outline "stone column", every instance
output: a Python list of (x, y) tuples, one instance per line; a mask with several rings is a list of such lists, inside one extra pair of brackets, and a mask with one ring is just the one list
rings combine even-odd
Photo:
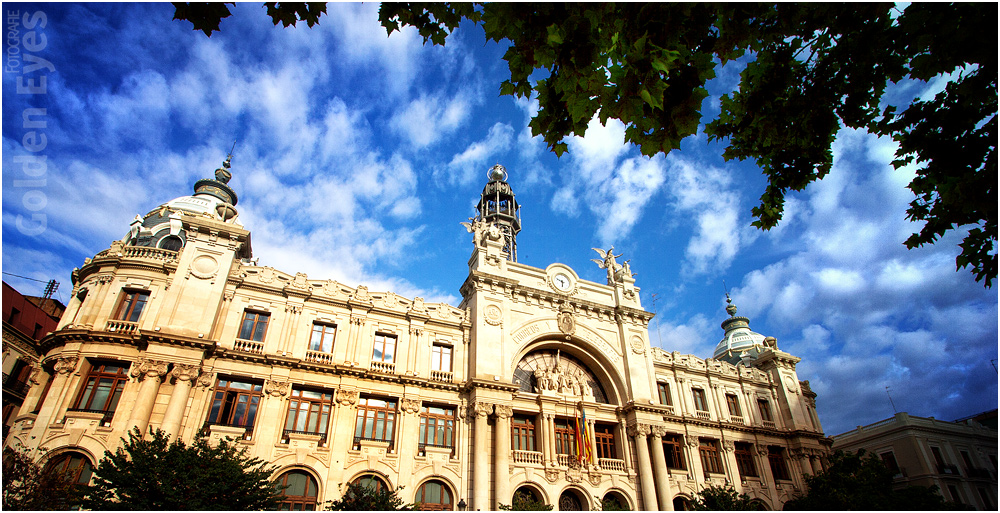
[(545, 422), (546, 417), (543, 413), (539, 413), (536, 417), (536, 424), (537, 430), (535, 438), (536, 438), (536, 450), (542, 453), (543, 466), (549, 466), (549, 445)]
[(489, 469), (487, 442), (489, 435), (489, 428), (487, 418), (493, 410), (493, 404), (476, 401), (473, 405), (473, 412), (475, 416), (474, 427), (474, 446), (475, 450), (473, 476), (473, 503), (469, 506), (470, 510), (474, 508), (482, 510), (490, 509), (489, 495), (490, 490)]
[[(804, 453), (800, 453), (796, 455), (797, 460), (798, 459), (804, 475), (812, 475), (812, 470), (809, 455)], [(796, 479), (796, 483), (800, 480)]]
[(200, 366), (194, 365), (175, 364), (170, 376), (174, 378), (175, 384), (164, 417), (161, 428), (169, 438), (175, 437), (179, 432), (180, 426), (194, 382), (200, 372)]
[(809, 458), (814, 474), (821, 472), (823, 468), (819, 457), (813, 456)]
[(650, 433), (650, 426), (643, 424), (638, 424), (627, 427), (629, 436), (633, 437), (637, 450), (639, 478), (643, 497), (643, 505), (642, 510), (653, 511), (659, 510), (656, 494), (656, 490), (649, 453), (647, 438)]
[(596, 425), (594, 420), (588, 420), (586, 428), (590, 429), (590, 440), (591, 452), (593, 455), (593, 459), (592, 466), (599, 466), (599, 458), (597, 450), (596, 437)]
[(131, 375), (143, 381), (127, 424), (127, 432), (131, 432), (133, 428), (138, 428), (144, 437), (155, 401), (162, 377), (167, 374), (168, 363), (154, 360), (141, 360), (138, 365), (132, 367)]
[[(51, 378), (53, 382), (49, 394), (55, 393), (55, 401), (45, 401), (36, 420), (36, 425), (42, 425), (61, 422), (66, 410), (74, 399), (74, 395), (70, 392), (71, 376), (77, 369), (80, 357), (72, 356), (70, 357), (59, 357), (54, 364), (55, 375)], [(51, 407), (45, 406), (51, 403)]]
[(511, 500), (509, 464), (510, 452), (510, 418), (512, 414), (512, 407), (508, 405), (495, 405), (495, 412), (497, 419), (495, 427), (494, 470), (495, 498), (491, 509), (499, 510), (499, 503)]
[(651, 426), (652, 458), (659, 504), (661, 510), (673, 510), (673, 505), (669, 485), (669, 472), (667, 468), (662, 443), (662, 438), (666, 433), (666, 429), (661, 426)]
[(546, 424), (546, 428), (548, 439), (550, 462), (550, 466), (558, 466), (558, 455), (556, 445), (556, 439), (554, 429), (554, 415), (547, 415)]

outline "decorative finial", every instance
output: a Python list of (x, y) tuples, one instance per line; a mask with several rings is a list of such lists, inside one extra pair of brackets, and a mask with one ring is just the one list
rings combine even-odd
[(726, 300), (727, 304), (726, 311), (731, 317), (735, 317), (737, 311), (737, 307), (732, 304), (732, 300), (727, 291), (726, 296)]
[(488, 173), (488, 177), (490, 181), (506, 181), (508, 174), (506, 170), (503, 166), (498, 163), (491, 167)]
[(222, 166), (215, 171), (215, 176), (217, 180), (223, 183), (228, 183), (232, 176), (230, 169), (231, 167), (231, 161), (236, 142), (234, 139), (234, 143), (231, 149), (223, 163)]

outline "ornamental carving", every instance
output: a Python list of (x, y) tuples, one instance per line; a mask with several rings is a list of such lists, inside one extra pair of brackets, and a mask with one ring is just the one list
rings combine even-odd
[(564, 305), (563, 307), (557, 316), (557, 323), (560, 331), (567, 335), (573, 335), (575, 332), (576, 326), (573, 314), (570, 308)]
[(193, 381), (200, 375), (200, 366), (196, 365), (175, 364), (173, 369), (170, 374), (176, 381)]
[(502, 311), (499, 306), (491, 304), (484, 309), (484, 313), (485, 319), (487, 323), (493, 326), (499, 326), (502, 322)]
[(655, 426), (651, 426), (651, 431), (653, 435), (660, 438), (664, 436), (667, 432), (666, 428), (662, 426), (654, 425)]
[(79, 361), (79, 357), (73, 356), (71, 357), (59, 357), (54, 364), (54, 370), (59, 374), (67, 374), (75, 370)]
[(400, 402), (400, 407), (403, 413), (409, 414), (413, 414), (417, 413), (420, 409), (421, 403), (419, 399), (407, 398), (402, 398)]
[(631, 347), (634, 353), (641, 355), (645, 352), (645, 347), (644, 343), (642, 339), (639, 335), (633, 335), (631, 339)]
[(159, 361), (155, 360), (141, 359), (138, 363), (138, 365), (132, 365), (131, 376), (140, 379), (145, 379), (147, 378), (154, 379), (167, 375), (168, 362)]
[(686, 441), (687, 445), (693, 449), (697, 448), (699, 445), (699, 441), (696, 437), (692, 436), (688, 436), (687, 438), (686, 436)]
[(268, 284), (274, 281), (276, 274), (274, 268), (264, 266), (257, 274), (257, 278), (261, 283)]
[(632, 437), (639, 436), (649, 436), (651, 433), (651, 426), (647, 424), (635, 424), (627, 426), (627, 434)]
[(555, 469), (547, 469), (545, 472), (545, 479), (551, 483), (555, 483), (559, 479), (560, 471)]
[(369, 293), (368, 287), (364, 285), (359, 285), (356, 290), (354, 297), (355, 300), (363, 302), (371, 302), (371, 297)]
[(40, 376), (43, 371), (41, 365), (34, 363), (32, 366), (32, 370), (29, 378), (30, 382), (34, 385), (40, 385), (41, 381)]
[(495, 405), (495, 413), (498, 418), (505, 419), (509, 419), (513, 415), (513, 411), (512, 406), (508, 405)]
[(293, 279), (287, 286), (287, 287), (300, 290), (310, 291), (312, 289), (308, 283), (307, 278), (307, 273), (298, 272)]
[(399, 306), (399, 300), (395, 293), (387, 292), (381, 299), (384, 306), (391, 309)]
[(343, 406), (352, 406), (356, 404), (359, 398), (359, 392), (355, 390), (351, 390), (339, 389), (336, 398), (337, 402)]
[(493, 412), (494, 405), (491, 403), (481, 402), (477, 402), (473, 404), (473, 412), (476, 418), (480, 417), (485, 418)]
[(283, 396), (287, 394), (290, 386), (289, 382), (285, 382), (272, 380), (266, 380), (264, 389), (265, 393), (269, 394), (275, 397)]
[(589, 480), (592, 486), (599, 486), (602, 481), (603, 477), (599, 472), (591, 472), (589, 475)]
[(326, 295), (331, 296), (339, 296), (341, 293), (341, 289), (338, 282), (332, 280), (328, 280), (322, 285), (322, 290)]
[(723, 447), (726, 452), (730, 452), (731, 453), (735, 451), (735, 445), (734, 441), (728, 440), (727, 440), (723, 442)]
[(196, 382), (196, 387), (205, 387), (205, 388), (213, 386), (215, 381), (214, 377), (214, 373), (210, 372), (204, 372), (199, 375)]
[(550, 391), (575, 396), (593, 397), (593, 389), (589, 384), (588, 379), (581, 369), (569, 370), (563, 368), (561, 364), (557, 362), (550, 370), (543, 361), (533, 372), (537, 384), (536, 392)]

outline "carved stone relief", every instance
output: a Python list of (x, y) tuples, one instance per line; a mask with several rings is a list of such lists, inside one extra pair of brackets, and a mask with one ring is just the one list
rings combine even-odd
[(359, 398), (359, 392), (355, 390), (351, 390), (339, 389), (336, 396), (336, 399), (339, 404), (343, 406), (352, 406), (356, 404)]
[(274, 397), (278, 397), (286, 395), (289, 392), (290, 382), (285, 382), (273, 380), (266, 380), (264, 389), (266, 393)]

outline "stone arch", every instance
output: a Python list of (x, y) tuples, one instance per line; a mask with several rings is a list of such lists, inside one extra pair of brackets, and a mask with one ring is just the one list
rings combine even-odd
[(617, 500), (623, 508), (623, 509), (631, 511), (636, 509), (636, 508), (629, 496), (625, 491), (617, 488), (609, 488), (603, 495), (601, 500), (605, 501), (609, 500), (609, 497)]
[[(300, 472), (305, 474), (313, 479), (316, 483), (315, 506), (321, 506), (323, 503), (324, 484), (318, 472), (314, 469), (305, 465), (296, 464), (281, 468), (274, 473), (274, 480), (277, 482), (289, 473)], [(308, 492), (308, 487), (305, 488)]]
[(690, 495), (684, 494), (677, 494), (672, 500), (674, 511), (686, 511), (693, 510), (693, 501)]
[[(56, 463), (61, 463), (64, 461), (63, 457), (71, 457), (71, 455), (79, 455), (88, 461), (82, 462), (79, 466), (67, 468), (66, 470), (72, 470), (77, 469), (74, 474), (74, 479), (77, 484), (88, 484), (91, 479), (93, 471), (98, 465), (98, 460), (94, 457), (92, 453), (81, 447), (73, 446), (64, 446), (64, 447), (51, 451), (39, 462), (42, 468), (47, 468)], [(78, 469), (84, 469), (82, 472)], [(86, 479), (83, 478), (85, 474)]]
[(413, 498), (412, 503), (416, 503), (421, 487), (430, 482), (437, 481), (444, 485), (451, 497), (451, 503), (452, 509), (457, 509), (457, 504), (460, 499), (457, 488), (451, 480), (441, 475), (431, 475), (419, 480), (413, 489)]
[(590, 494), (585, 490), (575, 485), (571, 485), (564, 488), (559, 494), (555, 509), (559, 511), (590, 511), (593, 507), (593, 500)]
[(587, 367), (602, 386), (609, 404), (622, 404), (627, 396), (625, 392), (627, 389), (624, 378), (619, 370), (620, 363), (612, 362), (604, 352), (596, 348), (591, 344), (575, 336), (566, 341), (566, 335), (549, 333), (542, 333), (525, 344), (517, 351), (509, 364), (508, 375), (513, 377), (514, 371), (522, 360), (531, 353), (542, 350), (559, 350), (563, 353), (571, 355)]
[(767, 502), (760, 498), (756, 498), (750, 501), (755, 510), (762, 511), (766, 511), (771, 510), (771, 508), (767, 503)]
[(551, 501), (546, 492), (544, 487), (530, 481), (526, 481), (519, 484), (512, 493), (510, 498), (505, 499), (510, 502), (504, 502), (504, 500), (497, 501), (504, 504), (512, 504), (514, 496), (519, 492), (528, 493), (536, 500), (547, 504), (551, 504)]
[(354, 473), (350, 479), (346, 480), (346, 483), (352, 483), (357, 480), (369, 476), (375, 477), (383, 482), (388, 486), (390, 490), (396, 490), (397, 487), (395, 486), (387, 473), (373, 468), (365, 468), (361, 471)]
[[(52, 443), (56, 440), (51, 438), (39, 446), (55, 447), (46, 452), (38, 461), (43, 466), (54, 457), (59, 456), (62, 452), (73, 451), (80, 452), (87, 456), (93, 464), (96, 467), (101, 458), (94, 455), (103, 455), (108, 449), (101, 443), (88, 435), (83, 435), (77, 443)], [(64, 442), (70, 442), (68, 434), (55, 437), (56, 439), (65, 437)]]

